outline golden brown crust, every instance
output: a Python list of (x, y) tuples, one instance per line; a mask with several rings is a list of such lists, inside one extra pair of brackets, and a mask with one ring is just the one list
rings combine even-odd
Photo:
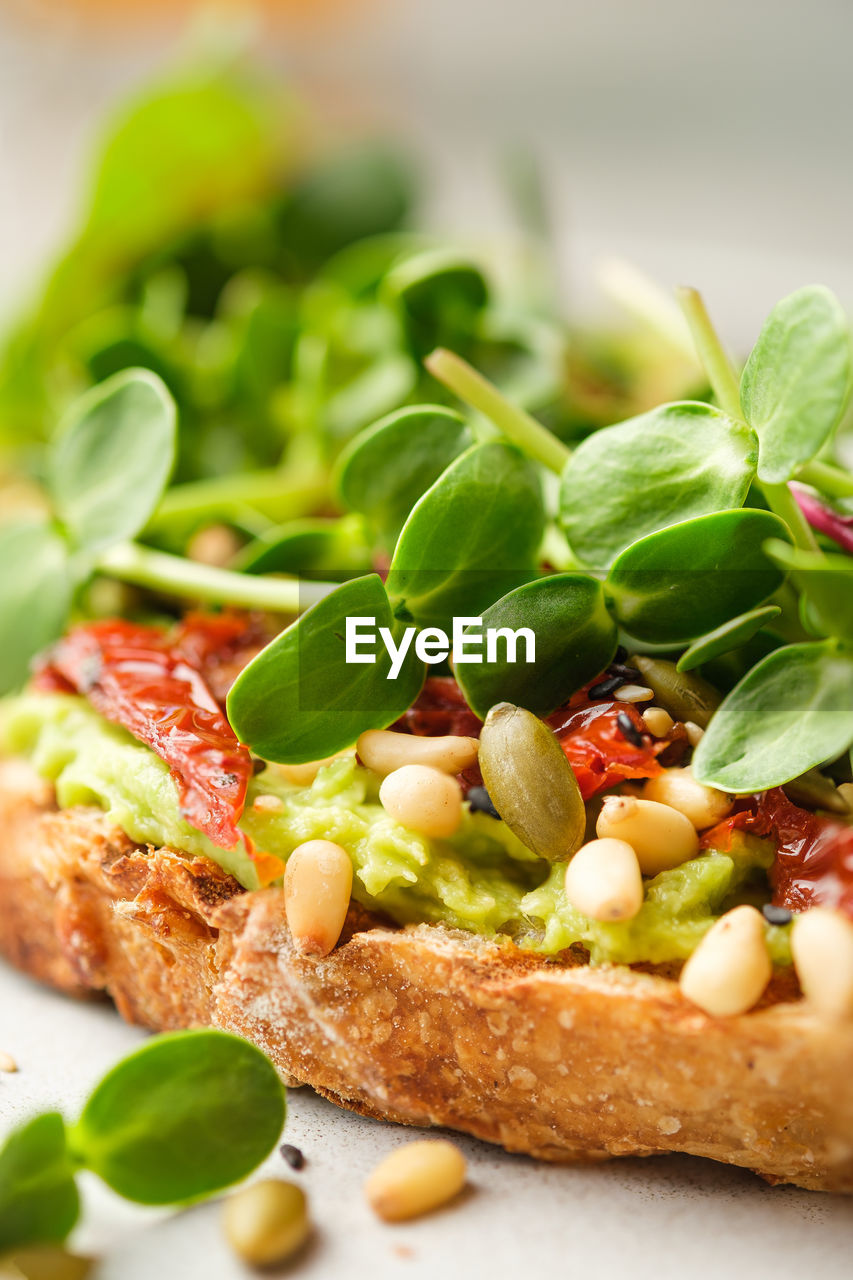
[(94, 809), (55, 810), (50, 790), (17, 761), (0, 766), (0, 950), (19, 968), (73, 995), (106, 991), (127, 1019), (158, 1029), (210, 1024), (236, 1031), (261, 1044), (282, 1070), (349, 1108), (407, 1123), (445, 1125), (547, 1160), (570, 1160), (681, 1151), (752, 1168), (766, 1178), (817, 1189), (853, 1192), (853, 1026), (823, 1024), (795, 996), (790, 980), (778, 980), (761, 1008), (741, 1017), (713, 1020), (685, 1002), (672, 979), (634, 969), (549, 962), (436, 926), (395, 930), (353, 907), (341, 945), (323, 961), (300, 957), (291, 946), (278, 891), (244, 894), (234, 880), (207, 861), (135, 846)]

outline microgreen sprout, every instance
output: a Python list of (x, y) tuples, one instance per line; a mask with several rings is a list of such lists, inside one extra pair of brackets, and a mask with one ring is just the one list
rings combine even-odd
[(90, 1170), (124, 1198), (147, 1205), (180, 1205), (206, 1198), (247, 1177), (278, 1143), (285, 1118), (285, 1091), (273, 1066), (260, 1050), (244, 1039), (216, 1030), (196, 1030), (157, 1036), (117, 1064), (92, 1091), (77, 1123), (69, 1127), (58, 1113), (41, 1114), (13, 1131), (0, 1151), (0, 1253), (35, 1244), (63, 1242), (75, 1225), (81, 1211), (76, 1181), (78, 1171)]

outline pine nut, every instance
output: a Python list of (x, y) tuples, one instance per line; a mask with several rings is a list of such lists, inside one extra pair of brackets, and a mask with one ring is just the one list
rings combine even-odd
[(672, 807), (653, 801), (625, 795), (605, 797), (596, 825), (597, 836), (604, 838), (611, 837), (627, 842), (634, 849), (643, 875), (651, 876), (680, 865), (697, 854), (699, 845), (696, 830), (688, 818)]
[(648, 730), (656, 737), (663, 737), (669, 734), (674, 727), (675, 722), (670, 714), (663, 707), (651, 706), (642, 713), (642, 718)]
[(4, 1051), (0, 1051), (0, 1072), (7, 1073), (16, 1073), (18, 1070), (18, 1065), (14, 1058), (8, 1053)]
[(853, 812), (853, 782), (839, 784), (837, 790), (838, 794), (844, 802), (848, 811)]
[(697, 830), (701, 831), (715, 825), (726, 817), (733, 807), (734, 799), (723, 792), (699, 783), (694, 778), (690, 768), (669, 768), (659, 775), (648, 780), (644, 789), (644, 798), (667, 805), (685, 815)]
[(817, 1012), (829, 1018), (853, 1017), (853, 922), (841, 912), (828, 908), (816, 907), (808, 910), (796, 918), (792, 927), (791, 948), (795, 967), (804, 995)]
[(451, 836), (459, 827), (462, 816), (462, 790), (455, 778), (434, 768), (411, 763), (389, 773), (380, 786), (379, 798), (388, 814), (403, 826), (427, 836), (439, 838)]
[(704, 736), (705, 729), (694, 722), (689, 720), (684, 722), (685, 729), (689, 743), (693, 748), (697, 747)]
[(15, 1250), (13, 1254), (5, 1254), (0, 1261), (0, 1276), (25, 1280), (86, 1280), (95, 1266), (95, 1259), (72, 1254), (58, 1245), (36, 1245)]
[(616, 700), (628, 703), (637, 703), (654, 700), (654, 693), (650, 688), (633, 684), (625, 684), (616, 690), (613, 695)]
[(605, 838), (588, 842), (577, 851), (566, 867), (565, 888), (567, 899), (577, 910), (594, 919), (602, 921), (618, 921), (632, 919), (642, 907), (644, 892), (639, 863), (634, 849), (622, 839)]
[(356, 749), (358, 756), (367, 767), (383, 777), (402, 766), (413, 764), (428, 766), (452, 775), (458, 774), (475, 763), (479, 749), (478, 739), (456, 735), (428, 737), (386, 730), (370, 730), (359, 736)]
[(338, 942), (346, 917), (351, 895), (353, 871), (350, 857), (340, 845), (324, 840), (311, 840), (297, 847), (287, 860), (284, 881), (286, 918), (297, 950), (302, 954), (321, 957), (329, 954)]
[(222, 1219), (224, 1234), (230, 1246), (239, 1257), (253, 1266), (269, 1266), (291, 1257), (304, 1243), (309, 1235), (310, 1227), (305, 1193), (299, 1186), (283, 1180), (267, 1179), (252, 1184), (232, 1194), (225, 1202)]
[(683, 995), (705, 1012), (716, 1017), (733, 1016), (744, 1013), (755, 1005), (763, 993), (772, 975), (772, 964), (766, 946), (764, 924), (761, 914), (753, 906), (743, 905), (733, 909), (716, 921), (687, 961), (682, 971), (680, 985)]
[(365, 1193), (369, 1204), (378, 1216), (389, 1222), (401, 1221), (422, 1215), (446, 1203), (462, 1189), (466, 1176), (466, 1161), (456, 1146), (447, 1140), (419, 1140), (396, 1149), (377, 1166), (365, 1184)]

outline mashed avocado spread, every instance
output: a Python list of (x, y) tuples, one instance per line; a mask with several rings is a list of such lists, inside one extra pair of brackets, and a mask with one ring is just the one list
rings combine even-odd
[[(378, 802), (378, 778), (346, 756), (321, 769), (311, 787), (288, 784), (272, 765), (252, 781), (241, 827), (259, 849), (285, 859), (296, 845), (313, 838), (333, 839), (350, 853), (355, 868), (353, 896), (365, 906), (380, 909), (399, 923), (431, 921), (492, 937), (511, 936), (521, 947), (553, 955), (578, 942), (588, 949), (592, 963), (658, 963), (686, 958), (719, 914), (740, 900), (750, 900), (773, 856), (766, 842), (742, 835), (729, 853), (710, 851), (647, 882), (644, 906), (631, 922), (606, 924), (589, 919), (569, 906), (563, 890), (564, 866), (544, 863), (523, 846), (503, 823), (485, 814), (466, 812), (458, 834), (447, 840), (426, 839), (393, 821)], [(81, 698), (60, 694), (27, 694), (0, 704), (0, 750), (28, 758), (38, 773), (55, 783), (59, 806), (95, 805), (135, 841), (210, 857), (249, 889), (259, 887), (255, 866), (243, 847), (222, 851), (181, 817), (177, 791), (165, 762), (124, 730), (106, 721)], [(768, 946), (776, 963), (789, 963), (787, 929), (767, 927)], [(281, 806), (255, 807), (253, 801), (262, 795), (279, 797)]]

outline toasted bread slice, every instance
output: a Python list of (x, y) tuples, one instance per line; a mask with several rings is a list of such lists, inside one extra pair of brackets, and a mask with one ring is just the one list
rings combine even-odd
[(106, 992), (126, 1019), (159, 1030), (211, 1024), (244, 1034), (263, 1048), (284, 1073), (357, 1112), (414, 1125), (448, 1126), (547, 1160), (591, 1160), (679, 1151), (744, 1166), (768, 1179), (814, 1189), (853, 1192), (853, 1024), (821, 1022), (801, 1000), (791, 976), (777, 976), (760, 1007), (744, 1016), (714, 1020), (684, 1001), (672, 976), (633, 968), (588, 966), (571, 957), (556, 963), (439, 926), (391, 927), (353, 906), (340, 946), (326, 959), (308, 960), (293, 950), (278, 890), (248, 893), (210, 861), (135, 845), (96, 809), (57, 810), (51, 789), (19, 761), (0, 764), (0, 949), (18, 968), (70, 994)]

